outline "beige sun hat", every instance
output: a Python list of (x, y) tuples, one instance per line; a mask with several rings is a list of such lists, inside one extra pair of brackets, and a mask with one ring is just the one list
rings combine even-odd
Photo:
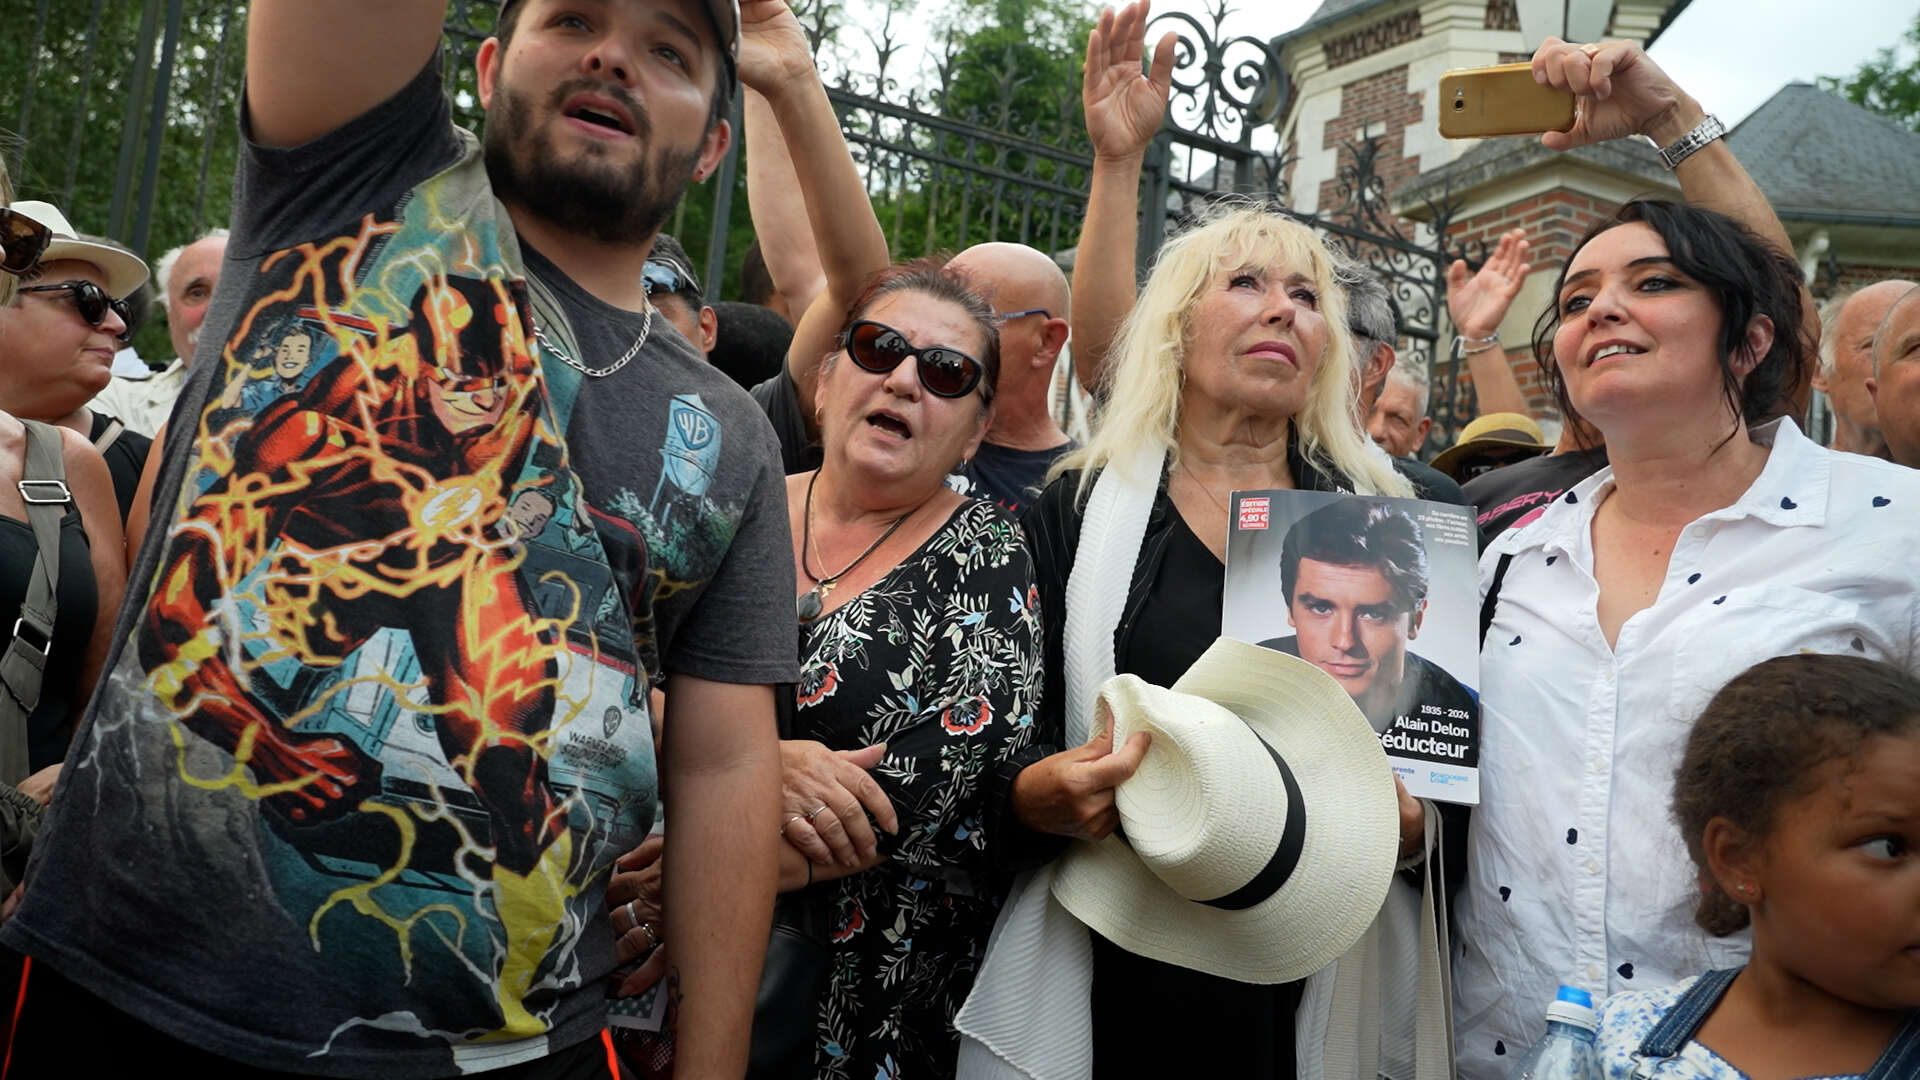
[(1066, 909), (1101, 936), (1138, 955), (1246, 983), (1273, 984), (1299, 980), (1326, 966), (1356, 944), (1383, 907), (1400, 848), (1398, 800), (1388, 760), (1369, 722), (1335, 679), (1297, 657), (1222, 637), (1168, 690), (1122, 674), (1104, 684), (1096, 706), (1095, 728), (1111, 722), (1116, 745), (1142, 729), (1154, 738), (1138, 770), (1115, 791), (1123, 832), (1094, 843), (1076, 840), (1057, 868), (1051, 891)]
[(145, 262), (135, 255), (114, 247), (81, 239), (62, 212), (52, 204), (42, 201), (22, 200), (12, 203), (11, 209), (36, 221), (48, 228), (54, 237), (40, 259), (42, 263), (68, 259), (86, 262), (98, 267), (106, 278), (105, 290), (114, 299), (124, 299), (148, 280), (149, 270)]

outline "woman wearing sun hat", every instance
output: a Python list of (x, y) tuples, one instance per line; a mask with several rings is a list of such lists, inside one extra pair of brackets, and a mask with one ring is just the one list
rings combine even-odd
[[(39, 807), (49, 802), (73, 727), (99, 675), (125, 576), (120, 530), (111, 481), (101, 457), (81, 434), (63, 427), (42, 428), (47, 453), (57, 453), (69, 498), (48, 541), (57, 549), (60, 571), (47, 598), (53, 609), (49, 633), (39, 647), (14, 640), (24, 621), (22, 608), (34, 593), (30, 583), (39, 569), (42, 541), (31, 522), (20, 481), (28, 476), (29, 432), (16, 416), (0, 412), (0, 665), (1, 693), (9, 693), (20, 680), (12, 661), (17, 643), (41, 657), (38, 678), (30, 686), (23, 731), (10, 721), (0, 737), (9, 743), (0, 756), (10, 774), (0, 780), (0, 880), (10, 886), (20, 880)], [(0, 324), (0, 367), (8, 367), (45, 335), (78, 335), (80, 316), (61, 289), (44, 287), (67, 271), (91, 282), (103, 272), (94, 267), (73, 269), (75, 247), (60, 235), (65, 219), (44, 213), (45, 204), (12, 203), (9, 179), (0, 169)], [(51, 490), (40, 484), (26, 489), (42, 499)], [(109, 331), (117, 324), (117, 314), (103, 312)]]
[(89, 404), (111, 382), (113, 358), (128, 331), (129, 310), (123, 302), (149, 278), (145, 262), (116, 244), (83, 238), (54, 204), (22, 200), (12, 209), (47, 226), (52, 235), (32, 283), (22, 283), (20, 299), (0, 311), (0, 353), (7, 363), (0, 365), (0, 407), (18, 416), (68, 427), (103, 448), (122, 525), (130, 511), (151, 440), (126, 430), (106, 439), (115, 420)]

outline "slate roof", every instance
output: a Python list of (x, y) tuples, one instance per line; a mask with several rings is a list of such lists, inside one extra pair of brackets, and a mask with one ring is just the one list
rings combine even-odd
[(1728, 143), (1783, 219), (1843, 223), (1920, 226), (1920, 133), (1808, 83), (1788, 83), (1727, 136)]
[(1272, 43), (1276, 49), (1282, 42), (1325, 24), (1385, 3), (1390, 0), (1323, 0), (1319, 7), (1302, 23), (1293, 29), (1275, 37)]

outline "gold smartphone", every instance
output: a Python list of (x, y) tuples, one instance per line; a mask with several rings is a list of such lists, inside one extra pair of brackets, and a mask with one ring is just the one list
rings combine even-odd
[(1532, 134), (1571, 129), (1575, 119), (1575, 104), (1572, 92), (1535, 83), (1529, 62), (1447, 71), (1440, 80), (1439, 131), (1447, 139)]

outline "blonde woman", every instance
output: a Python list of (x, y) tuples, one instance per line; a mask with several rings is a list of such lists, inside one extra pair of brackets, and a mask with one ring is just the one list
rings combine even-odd
[[(1082, 378), (1105, 397), (1088, 443), (1069, 458), (1024, 519), (1045, 617), (1042, 740), (1074, 749), (1032, 758), (1010, 778), (1006, 814), (1026, 828), (1024, 846), (1008, 842), (1002, 851), (1032, 867), (1060, 852), (1067, 838), (1099, 840), (1117, 828), (1113, 788), (1132, 774), (1148, 748), (1142, 735), (1117, 748), (1090, 723), (1092, 699), (1106, 676), (1129, 672), (1161, 687), (1173, 684), (1220, 635), (1229, 498), (1236, 489), (1289, 488), (1409, 496), (1416, 490), (1370, 442), (1355, 417), (1358, 386), (1340, 261), (1312, 231), (1278, 213), (1250, 205), (1222, 205), (1165, 247), (1136, 301), (1130, 272), (1139, 157), (1164, 113), (1172, 43), (1162, 41), (1149, 74), (1142, 75), (1145, 3), (1103, 15), (1088, 48), (1085, 103), (1098, 160), (1073, 283), (1077, 341), (1081, 309), (1120, 316), (1078, 347)], [(1330, 988), (1313, 980), (1268, 986), (1242, 983), (1128, 953), (1075, 920), (1049, 896), (1050, 867), (1042, 866), (1014, 887), (972, 996), (955, 1022), (964, 1036), (961, 1076), (1101, 1077), (1186, 1075), (1202, 1059), (1209, 1073), (1226, 1076), (1317, 1076)], [(1425, 829), (1424, 809), (1401, 792), (1401, 853), (1418, 855)]]

